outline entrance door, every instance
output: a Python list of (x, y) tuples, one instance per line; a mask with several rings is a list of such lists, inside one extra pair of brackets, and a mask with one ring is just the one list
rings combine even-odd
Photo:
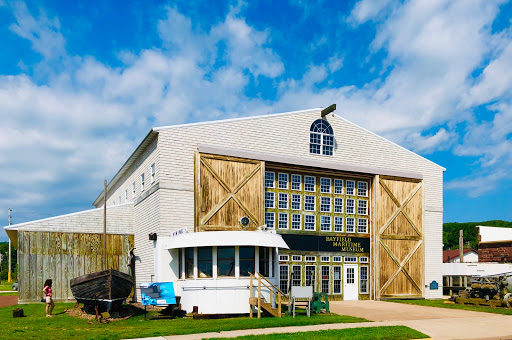
[(344, 296), (343, 295), (344, 300), (358, 300), (358, 268), (357, 264), (344, 264), (344, 288), (343, 292)]

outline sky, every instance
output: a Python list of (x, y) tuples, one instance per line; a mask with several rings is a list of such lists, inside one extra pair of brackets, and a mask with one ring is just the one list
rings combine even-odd
[[(328, 1), (197, 1), (18, 1), (0, 0), (0, 221), (7, 225), (8, 208), (12, 209), (12, 224), (93, 208), (92, 203), (101, 191), (104, 177), (110, 180), (152, 127), (300, 110), (337, 104), (337, 114), (447, 168), (444, 176), (444, 222), (484, 221), (494, 219), (511, 220), (512, 164), (512, 2), (499, 0), (475, 0), (453, 1), (429, 0), (403, 1), (388, 0)], [(2, 229), (0, 241), (8, 240)]]

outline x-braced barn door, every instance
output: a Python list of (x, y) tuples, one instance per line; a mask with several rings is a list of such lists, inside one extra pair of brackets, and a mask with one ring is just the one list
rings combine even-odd
[(422, 193), (422, 182), (380, 177), (376, 182), (376, 240), (375, 269), (377, 281), (376, 298), (397, 297), (423, 297), (424, 267), (423, 232), (422, 214), (423, 210)]
[(238, 230), (240, 226), (239, 219), (245, 216), (249, 218), (250, 224), (243, 230), (253, 230), (262, 225), (264, 220), (263, 195), (264, 162), (254, 160), (223, 156), (197, 153), (196, 160), (195, 194), (196, 214), (196, 231), (219, 230)]

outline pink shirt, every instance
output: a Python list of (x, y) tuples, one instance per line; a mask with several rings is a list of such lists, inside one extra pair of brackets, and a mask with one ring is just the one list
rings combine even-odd
[(52, 288), (48, 286), (45, 286), (43, 290), (45, 293), (46, 291), (45, 296), (53, 297), (52, 296)]

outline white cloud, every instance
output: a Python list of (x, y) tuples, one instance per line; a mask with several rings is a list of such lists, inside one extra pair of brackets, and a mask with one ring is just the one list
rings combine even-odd
[(364, 22), (375, 19), (377, 17), (381, 17), (385, 11), (385, 10), (390, 8), (392, 4), (396, 5), (396, 0), (362, 0), (357, 2), (352, 11), (347, 21), (355, 25), (364, 23)]

